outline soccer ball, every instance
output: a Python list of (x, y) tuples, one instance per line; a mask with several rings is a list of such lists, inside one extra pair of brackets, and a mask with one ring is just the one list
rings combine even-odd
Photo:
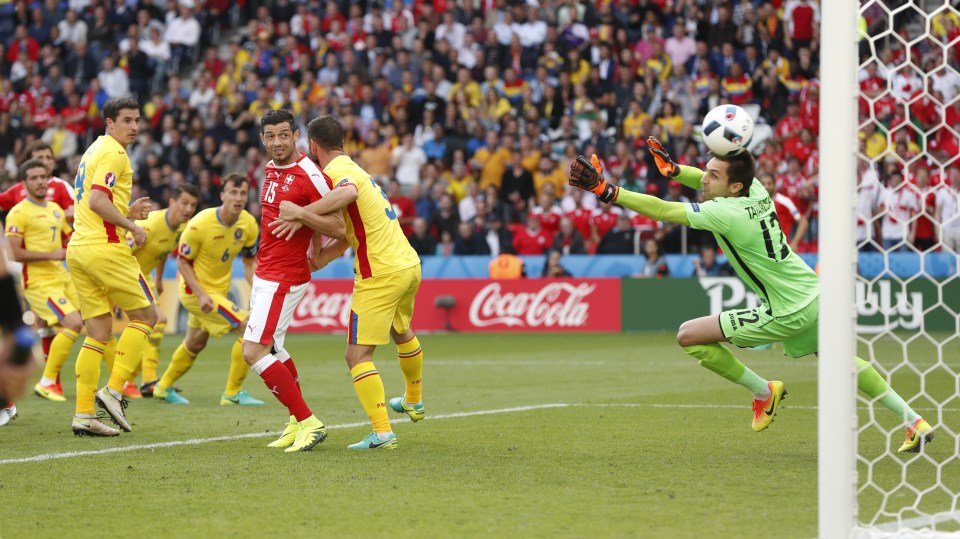
[(754, 122), (750, 115), (741, 107), (734, 105), (721, 105), (711, 110), (705, 117), (702, 123), (702, 133), (703, 141), (712, 153), (719, 156), (730, 156), (738, 154), (745, 150), (750, 143), (754, 132)]

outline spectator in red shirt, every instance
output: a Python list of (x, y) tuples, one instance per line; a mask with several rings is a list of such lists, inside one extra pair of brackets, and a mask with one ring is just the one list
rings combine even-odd
[[(773, 174), (763, 173), (758, 178), (763, 184), (774, 203), (775, 209), (780, 226), (784, 236), (788, 241), (795, 253), (798, 249), (799, 245), (809, 226), (807, 217), (801, 214), (791, 199), (780, 193), (776, 192), (776, 183)], [(791, 238), (791, 233), (795, 224), (797, 225), (795, 233)]]
[(795, 51), (804, 47), (808, 48), (815, 44), (815, 40), (818, 36), (820, 16), (819, 5), (811, 0), (791, 0), (785, 5), (784, 16), (788, 29), (785, 36), (785, 43), (788, 48)]
[(411, 198), (401, 193), (400, 185), (398, 179), (391, 179), (387, 187), (387, 193), (388, 199), (393, 207), (399, 223), (405, 235), (409, 237), (412, 231), (412, 224), (417, 215), (415, 204)]
[(817, 147), (817, 143), (809, 129), (805, 128), (801, 130), (799, 138), (793, 138), (784, 143), (784, 150), (788, 156), (795, 156), (799, 161), (801, 168), (804, 166)]
[(518, 229), (515, 233), (513, 241), (513, 245), (517, 255), (543, 255), (553, 242), (552, 236), (543, 229), (538, 218), (531, 213), (527, 217), (526, 222), (526, 226)]
[(616, 225), (618, 216), (622, 211), (611, 204), (601, 203), (599, 208), (594, 211), (590, 221), (591, 225), (591, 240), (594, 245), (599, 244), (600, 240)]
[(552, 236), (556, 234), (560, 227), (560, 222), (563, 217), (561, 210), (556, 204), (556, 197), (551, 193), (545, 192), (540, 195), (538, 205), (531, 209), (530, 213), (535, 216), (540, 222), (543, 229)]
[(15, 30), (15, 35), (9, 44), (7, 52), (7, 61), (13, 63), (17, 61), (21, 51), (26, 51), (28, 59), (32, 62), (36, 62), (39, 57), (40, 46), (36, 39), (29, 36), (27, 27), (24, 25), (18, 25)]
[(914, 244), (920, 251), (926, 251), (932, 249), (937, 242), (937, 238), (931, 218), (936, 214), (936, 192), (930, 186), (930, 170), (925, 166), (919, 166), (916, 170), (914, 177), (916, 187), (920, 194), (921, 213), (917, 219), (917, 223)]
[(804, 120), (799, 116), (800, 108), (797, 102), (791, 101), (787, 107), (787, 114), (777, 122), (774, 131), (774, 137), (776, 141), (786, 146), (787, 142), (795, 138), (799, 138), (801, 130), (804, 128)]

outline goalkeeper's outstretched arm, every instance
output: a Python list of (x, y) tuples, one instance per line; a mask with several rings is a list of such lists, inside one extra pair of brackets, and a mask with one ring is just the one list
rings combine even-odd
[[(607, 203), (614, 202), (621, 206), (635, 211), (658, 221), (664, 221), (689, 226), (686, 203), (668, 202), (653, 196), (631, 192), (606, 182), (602, 175), (602, 167), (598, 159), (594, 154), (589, 161), (581, 155), (571, 164), (569, 185), (595, 193), (601, 201)], [(695, 185), (699, 188), (703, 172), (693, 167), (682, 167), (672, 162), (667, 154), (659, 147), (659, 143), (652, 139), (657, 144), (650, 147), (658, 161), (658, 166), (663, 163), (660, 171), (671, 177), (677, 178), (687, 185)]]
[(664, 221), (689, 226), (687, 215), (686, 205), (679, 202), (669, 202), (649, 195), (633, 192), (619, 187), (614, 202), (621, 206), (632, 210), (658, 221)]

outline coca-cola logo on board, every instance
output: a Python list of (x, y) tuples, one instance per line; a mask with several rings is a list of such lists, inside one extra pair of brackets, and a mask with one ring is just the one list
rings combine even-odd
[(585, 327), (589, 317), (589, 303), (583, 300), (595, 290), (596, 286), (586, 283), (576, 284), (558, 282), (548, 284), (538, 291), (532, 292), (503, 292), (501, 283), (491, 283), (480, 290), (471, 302), (469, 316), (471, 324), (477, 327), (485, 327), (500, 324), (511, 327)]
[(323, 327), (342, 328), (348, 325), (352, 293), (329, 293), (319, 292), (314, 284), (310, 282), (303, 298), (296, 308), (290, 328), (319, 325)]

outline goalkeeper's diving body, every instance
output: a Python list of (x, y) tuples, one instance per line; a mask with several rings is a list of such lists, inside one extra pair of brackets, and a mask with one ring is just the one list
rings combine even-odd
[[(569, 182), (572, 186), (595, 193), (602, 202), (613, 202), (659, 221), (666, 221), (712, 232), (738, 275), (762, 300), (757, 308), (724, 311), (719, 316), (705, 316), (682, 323), (677, 335), (678, 344), (703, 366), (728, 380), (744, 387), (753, 393), (753, 429), (759, 432), (768, 427), (787, 393), (783, 382), (766, 380), (741, 363), (723, 343), (727, 341), (744, 349), (782, 341), (786, 354), (794, 358), (817, 353), (819, 278), (790, 248), (780, 228), (773, 202), (762, 184), (754, 178), (755, 168), (752, 156), (746, 151), (733, 156), (711, 158), (704, 170), (675, 164), (655, 138), (649, 137), (648, 142), (660, 172), (692, 188), (703, 191), (705, 203), (668, 202), (652, 196), (632, 192), (605, 181), (599, 161), (594, 155), (590, 161), (581, 156), (571, 165)], [(933, 439), (932, 427), (909, 406), (868, 362), (856, 357), (858, 368), (858, 388), (897, 415), (907, 427), (907, 436), (899, 452), (916, 452)]]

